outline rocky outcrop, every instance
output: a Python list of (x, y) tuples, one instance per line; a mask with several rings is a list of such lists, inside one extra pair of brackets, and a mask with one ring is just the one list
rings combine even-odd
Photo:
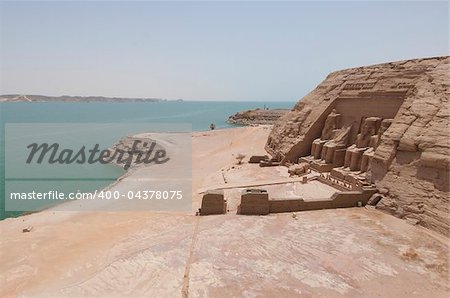
[(356, 143), (357, 136), (361, 135), (361, 123), (369, 121), (369, 117), (377, 117), (381, 119), (391, 119), (388, 127), (379, 138), (372, 154), (368, 168), (368, 179), (375, 184), (383, 196), (378, 207), (400, 217), (450, 236), (449, 202), (450, 138), (450, 111), (449, 107), (450, 89), (450, 57), (435, 57), (424, 59), (416, 59), (343, 70), (331, 73), (320, 85), (298, 102), (292, 111), (281, 117), (274, 127), (266, 145), (266, 150), (273, 156), (284, 162), (297, 162), (298, 158), (310, 155), (312, 143), (316, 140), (324, 139), (323, 132), (327, 117), (335, 111), (340, 115), (340, 127), (350, 127), (349, 145)]
[(256, 125), (260, 124), (267, 125), (271, 125), (275, 123), (280, 117), (286, 114), (290, 110), (284, 109), (272, 109), (268, 110), (262, 109), (255, 109), (253, 110), (241, 111), (229, 117), (227, 121), (228, 123), (242, 125)]
[(128, 136), (121, 139), (115, 144), (114, 144), (109, 148), (110, 154), (106, 156), (107, 163), (111, 163), (122, 167), (127, 170), (142, 166), (147, 166), (160, 157), (157, 156), (166, 157), (166, 149), (158, 142), (148, 137)]

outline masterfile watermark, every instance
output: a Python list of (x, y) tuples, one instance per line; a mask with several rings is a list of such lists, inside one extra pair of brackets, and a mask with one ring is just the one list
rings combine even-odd
[[(148, 142), (143, 142), (139, 140), (134, 140), (131, 150), (126, 151), (118, 149), (100, 149), (100, 144), (95, 144), (92, 149), (86, 149), (86, 146), (82, 146), (79, 150), (75, 151), (72, 149), (63, 149), (59, 152), (60, 146), (57, 142), (50, 145), (46, 143), (39, 144), (34, 142), (26, 147), (31, 150), (25, 163), (29, 164), (33, 162), (40, 164), (46, 160), (48, 164), (70, 164), (75, 163), (79, 164), (86, 163), (90, 164), (99, 163), (106, 164), (110, 163), (123, 164), (126, 171), (133, 163), (137, 165), (142, 164), (148, 164), (152, 163), (159, 164), (167, 162), (169, 158), (165, 149), (159, 149), (155, 150), (156, 145), (156, 141)], [(139, 143), (143, 143), (143, 148), (137, 151)], [(40, 153), (35, 160), (36, 153)]]
[(6, 123), (5, 131), (5, 211), (34, 211), (50, 208), (57, 210), (86, 210), (131, 211), (135, 210), (166, 211), (190, 211), (192, 207), (191, 126), (187, 124), (172, 123), (168, 124), (149, 123)]
[(9, 199), (14, 200), (47, 200), (51, 201), (56, 200), (93, 200), (97, 199), (102, 200), (116, 200), (123, 198), (130, 200), (136, 199), (137, 200), (179, 200), (183, 199), (183, 195), (182, 191), (171, 190), (171, 191), (163, 190), (165, 191), (128, 191), (124, 193), (117, 191), (104, 190), (98, 191), (97, 190), (93, 192), (72, 192), (66, 193), (57, 191), (39, 192), (34, 191), (30, 192), (22, 192), (10, 193)]

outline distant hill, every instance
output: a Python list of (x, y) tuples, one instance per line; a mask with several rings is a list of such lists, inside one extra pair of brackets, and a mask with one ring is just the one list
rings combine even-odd
[[(0, 95), (0, 102), (155, 102), (168, 101), (167, 99), (155, 98), (130, 98), (114, 97), (92, 96), (67, 96), (69, 95), (57, 96), (31, 95), (8, 94), (6, 95)], [(175, 101), (183, 101), (179, 99)]]

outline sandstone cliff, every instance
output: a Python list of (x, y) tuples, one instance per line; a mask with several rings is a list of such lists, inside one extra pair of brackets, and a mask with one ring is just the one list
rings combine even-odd
[(357, 122), (359, 118), (375, 116), (383, 118), (393, 118), (392, 124), (382, 136), (380, 144), (376, 149), (370, 167), (370, 179), (384, 196), (377, 207), (411, 221), (450, 236), (449, 199), (450, 135), (450, 111), (449, 106), (450, 88), (450, 57), (435, 57), (433, 58), (409, 60), (343, 70), (331, 73), (323, 82), (297, 103), (293, 110), (285, 115), (275, 124), (266, 144), (266, 151), (284, 161), (296, 162), (298, 158), (310, 154), (312, 140), (319, 137), (326, 118), (332, 109), (337, 109), (346, 122)]

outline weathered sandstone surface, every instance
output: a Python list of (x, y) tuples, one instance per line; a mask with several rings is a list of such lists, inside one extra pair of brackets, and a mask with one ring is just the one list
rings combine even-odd
[[(449, 244), (446, 237), (370, 208), (333, 209), (301, 212), (294, 218), (292, 213), (280, 213), (263, 216), (250, 216), (236, 215), (242, 188), (224, 189), (230, 211), (225, 215), (195, 216), (195, 212), (99, 211), (56, 211), (51, 209), (17, 218), (10, 218), (0, 221), (0, 297), (268, 297), (386, 297), (388, 292), (390, 297), (447, 297), (450, 290), (448, 269)], [(192, 206), (194, 211), (201, 207), (201, 190), (217, 186), (248, 184), (277, 179), (289, 179), (286, 167), (259, 167), (246, 161), (237, 166), (235, 156), (242, 152), (252, 155), (264, 155), (263, 145), (269, 134), (268, 126), (234, 128), (192, 133)], [(294, 183), (267, 186), (268, 191), (274, 198), (287, 194), (315, 199), (328, 197), (336, 190), (316, 180), (305, 184)], [(153, 187), (145, 178), (153, 171), (151, 166), (135, 168), (130, 175), (112, 186), (111, 190), (126, 191), (132, 189)], [(22, 233), (24, 227), (32, 227), (31, 232)], [(164, 146), (170, 151), (178, 146)]]
[[(378, 131), (382, 119), (387, 129), (378, 134), (379, 138), (376, 146), (371, 147), (370, 161), (366, 175), (368, 181), (375, 184), (383, 196), (378, 207), (388, 211), (397, 216), (450, 236), (449, 202), (450, 134), (450, 110), (449, 106), (450, 88), (450, 56), (401, 61), (349, 69), (333, 72), (311, 92), (299, 101), (292, 111), (281, 117), (274, 127), (267, 141), (266, 150), (271, 154), (284, 162), (297, 163), (299, 158), (310, 155), (313, 142), (323, 143), (331, 138), (323, 136), (331, 130), (325, 126), (336, 127), (325, 122), (338, 115), (342, 134), (346, 127), (349, 141), (345, 145), (363, 143), (364, 132), (370, 130), (369, 123), (378, 121)], [(366, 145), (353, 145), (350, 153), (354, 153)]]
[(260, 124), (267, 125), (271, 125), (275, 123), (280, 117), (286, 114), (290, 110), (284, 109), (272, 109), (268, 110), (260, 109), (255, 109), (253, 110), (241, 111), (229, 117), (228, 122), (232, 124), (247, 125), (256, 125)]

